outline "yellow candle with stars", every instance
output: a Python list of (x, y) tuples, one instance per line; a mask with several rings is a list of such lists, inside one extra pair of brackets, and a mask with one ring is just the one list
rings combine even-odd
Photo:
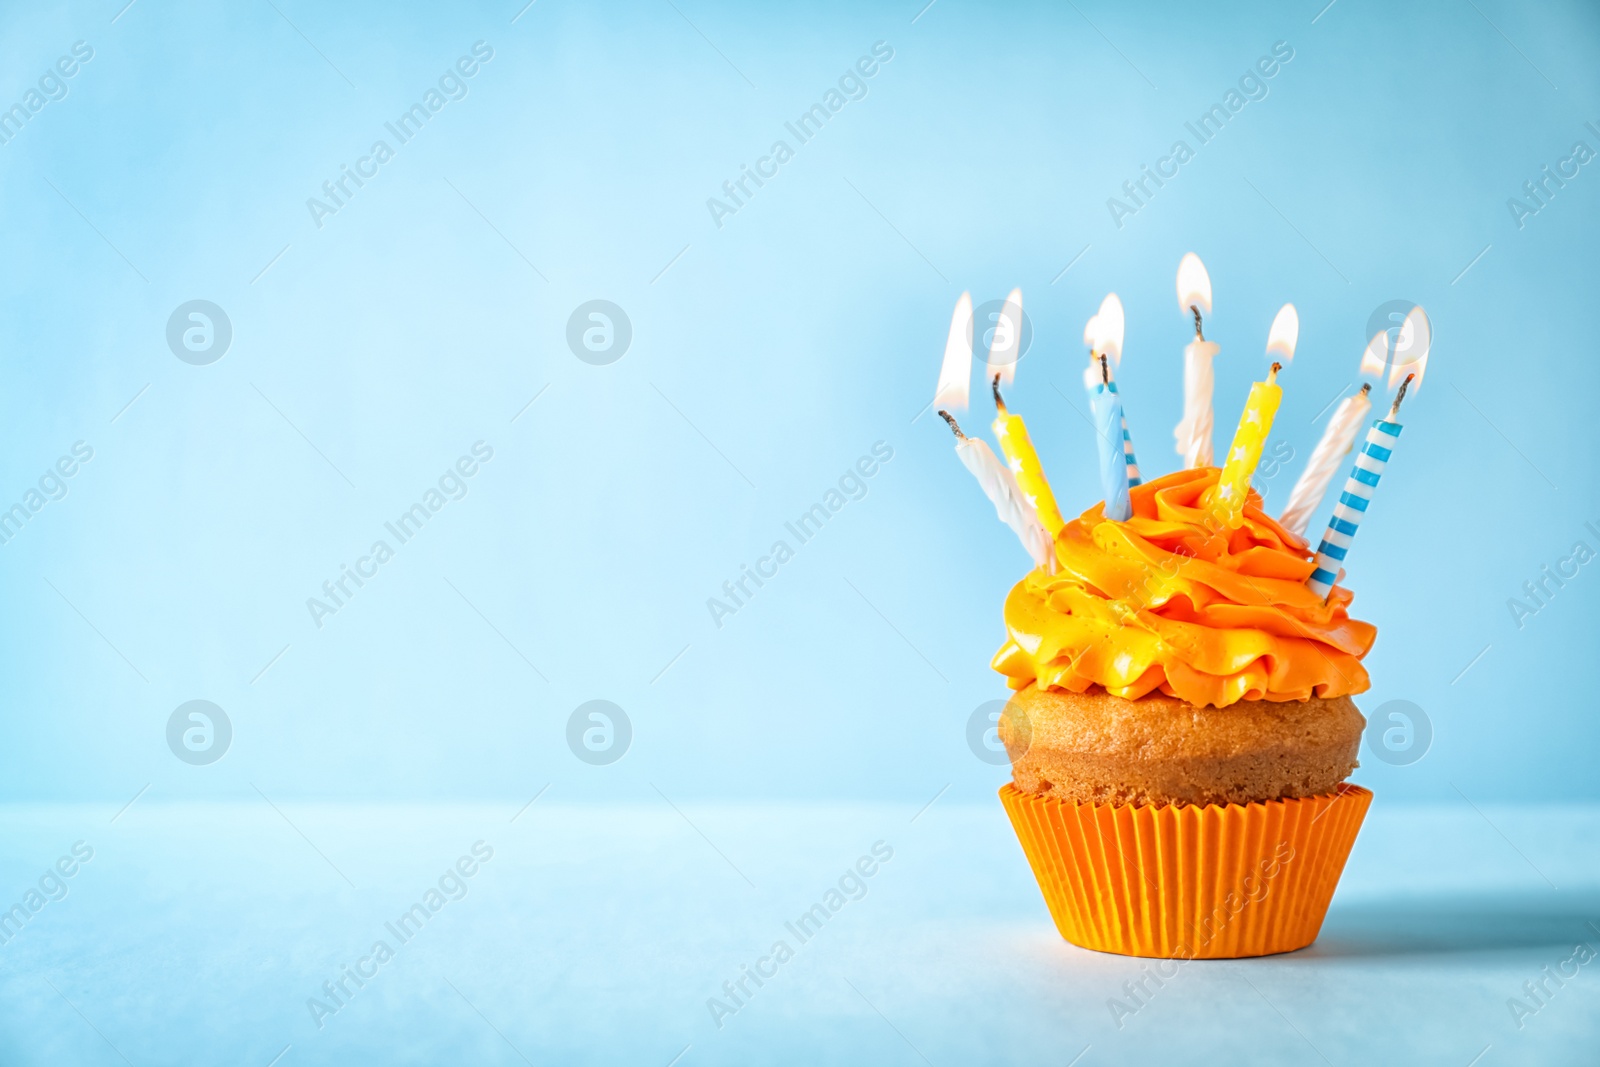
[(1282, 390), (1275, 380), (1281, 364), (1273, 363), (1266, 382), (1254, 383), (1208, 507), (1208, 514), (1219, 528), (1235, 529), (1243, 524), (1242, 514), (1248, 495), (1250, 480), (1256, 469), (1282, 397)]
[(1008, 412), (999, 391), (999, 374), (993, 378), (993, 394), (998, 414), (992, 428), (1003, 453), (1023, 495), (1034, 509), (1042, 525), (1053, 537), (1064, 525), (1064, 520), (1058, 508), (1022, 418)]

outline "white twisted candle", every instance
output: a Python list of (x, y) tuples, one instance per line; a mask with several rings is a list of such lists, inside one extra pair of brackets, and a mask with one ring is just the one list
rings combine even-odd
[(1213, 463), (1213, 402), (1214, 380), (1213, 359), (1220, 349), (1216, 343), (1203, 340), (1198, 337), (1184, 348), (1184, 414), (1174, 431), (1177, 453), (1182, 456), (1188, 468), (1208, 466)]
[(975, 477), (986, 496), (995, 506), (998, 518), (1014, 531), (1037, 566), (1053, 565), (1052, 541), (1042, 526), (1034, 509), (1023, 496), (1012, 473), (998, 458), (986, 442), (965, 436), (949, 414), (941, 410), (939, 414), (947, 420), (957, 437), (956, 449), (959, 460)]
[(1359, 393), (1343, 399), (1314, 450), (1305, 469), (1293, 488), (1288, 502), (1279, 519), (1280, 524), (1296, 535), (1303, 537), (1313, 515), (1321, 504), (1333, 476), (1341, 470), (1371, 406), (1369, 398), (1370, 386), (1364, 385)]
[(1176, 278), (1176, 291), (1180, 310), (1194, 319), (1194, 340), (1184, 348), (1184, 413), (1175, 429), (1176, 449), (1189, 469), (1213, 464), (1213, 410), (1214, 374), (1212, 362), (1220, 347), (1203, 339), (1202, 314), (1210, 315), (1212, 311), (1212, 290), (1208, 272), (1197, 255), (1190, 251), (1181, 258)]

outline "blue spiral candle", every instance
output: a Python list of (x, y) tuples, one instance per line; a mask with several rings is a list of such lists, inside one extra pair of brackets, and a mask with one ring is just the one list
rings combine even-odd
[(1119, 395), (1111, 385), (1104, 355), (1101, 359), (1103, 380), (1096, 388), (1092, 403), (1097, 438), (1105, 518), (1123, 522), (1131, 517), (1131, 502), (1129, 497), (1130, 471), (1123, 429), (1123, 409)]
[(1362, 519), (1397, 444), (1403, 426), (1398, 420), (1399, 407), (1414, 376), (1405, 379), (1386, 418), (1376, 420), (1370, 429), (1332, 514), (1315, 558), (1316, 568), (1305, 584), (1322, 599), (1329, 597)]

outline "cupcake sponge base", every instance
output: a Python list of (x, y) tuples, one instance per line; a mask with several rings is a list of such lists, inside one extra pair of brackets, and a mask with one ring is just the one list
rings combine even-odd
[(1080, 802), (1026, 793), (1008, 782), (999, 793), (1061, 936), (1080, 947), (1140, 957), (1191, 959), (1251, 957), (1293, 951), (1314, 941), (1373, 794), (1349, 783), (1326, 795), (1243, 804), (1159, 805)]

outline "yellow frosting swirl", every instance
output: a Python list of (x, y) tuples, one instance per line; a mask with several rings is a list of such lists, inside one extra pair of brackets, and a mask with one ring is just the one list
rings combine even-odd
[(1327, 604), (1303, 584), (1314, 568), (1308, 545), (1262, 512), (1260, 495), (1251, 490), (1240, 528), (1214, 530), (1205, 523), (1205, 502), (1220, 473), (1216, 467), (1179, 471), (1131, 489), (1132, 515), (1126, 522), (1105, 520), (1101, 503), (1065, 525), (1054, 539), (1058, 573), (1036, 568), (1010, 591), (1004, 609), (1008, 638), (991, 663), (1015, 689), (1030, 683), (1082, 693), (1094, 685), (1131, 700), (1157, 690), (1195, 705), (1226, 706), (1240, 700), (1284, 701), (1355, 694), (1368, 689), (1368, 676), (1360, 661), (1375, 641), (1376, 627), (1347, 616), (1352, 593), (1336, 585)]

